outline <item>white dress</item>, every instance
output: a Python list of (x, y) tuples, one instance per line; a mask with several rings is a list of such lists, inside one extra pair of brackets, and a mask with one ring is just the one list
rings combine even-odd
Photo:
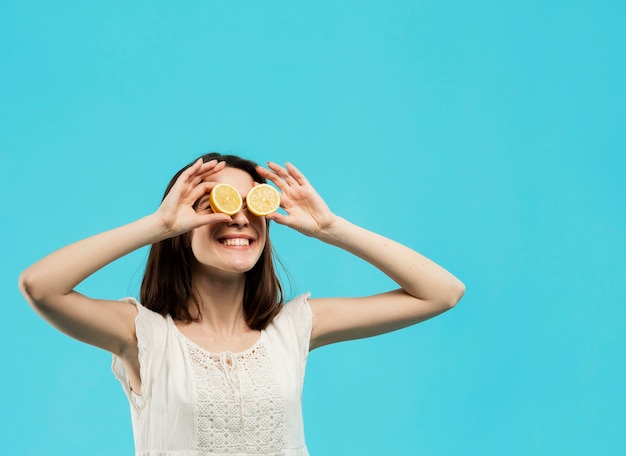
[(119, 380), (130, 402), (136, 456), (220, 456), (224, 455), (285, 456), (309, 456), (305, 444), (302, 411), (302, 389), (309, 348), (312, 318), (306, 295), (299, 296), (285, 305), (251, 348), (239, 353), (210, 353), (192, 342), (181, 333), (169, 315), (165, 317), (145, 308), (132, 298), (125, 298), (137, 306), (138, 312), (135, 322), (139, 351), (140, 373), (142, 384), (140, 396), (131, 391), (124, 367), (120, 359), (113, 355), (112, 370)]

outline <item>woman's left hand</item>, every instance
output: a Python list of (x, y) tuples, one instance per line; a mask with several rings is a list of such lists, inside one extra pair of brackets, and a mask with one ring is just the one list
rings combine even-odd
[(269, 170), (260, 166), (256, 167), (259, 174), (273, 182), (281, 192), (281, 208), (285, 210), (287, 215), (276, 212), (267, 216), (268, 219), (292, 228), (308, 236), (317, 237), (330, 227), (337, 218), (330, 210), (327, 205), (300, 171), (290, 163), (286, 163), (285, 168), (273, 162), (268, 162)]

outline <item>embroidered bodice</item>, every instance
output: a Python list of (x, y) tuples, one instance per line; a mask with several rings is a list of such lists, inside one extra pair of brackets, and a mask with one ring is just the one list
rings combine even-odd
[(182, 334), (169, 316), (164, 317), (142, 307), (138, 302), (131, 300), (138, 308), (136, 322), (142, 390), (141, 396), (135, 395), (130, 389), (123, 365), (117, 357), (113, 357), (113, 371), (122, 384), (130, 402), (136, 452), (137, 456), (159, 456), (163, 455), (192, 456), (209, 455), (308, 456), (304, 439), (301, 404), (301, 396), (311, 328), (311, 315), (307, 300), (308, 295), (302, 295), (286, 304), (271, 324), (263, 331), (255, 344), (243, 352), (211, 353), (198, 346)]

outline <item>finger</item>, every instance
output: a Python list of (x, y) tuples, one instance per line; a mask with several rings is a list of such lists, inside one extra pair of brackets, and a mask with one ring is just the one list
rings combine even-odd
[(292, 185), (296, 183), (295, 179), (291, 176), (288, 170), (277, 164), (272, 162), (268, 162), (268, 167), (271, 169), (283, 179), (290, 185)]
[(278, 212), (274, 212), (266, 216), (266, 219), (273, 221), (282, 225), (288, 225), (289, 223), (289, 216)]
[(217, 182), (202, 182), (192, 188), (187, 197), (191, 203), (195, 203), (199, 199), (206, 194), (210, 193), (217, 184)]
[(199, 214), (197, 219), (199, 223), (197, 226), (201, 226), (206, 225), (220, 223), (228, 223), (232, 222), (232, 217), (226, 214), (213, 212), (206, 214)]
[(227, 162), (223, 161), (219, 162), (216, 160), (211, 160), (211, 161), (204, 163), (201, 167), (196, 174), (197, 183), (208, 178), (210, 176), (217, 173), (225, 168)]
[(256, 169), (262, 177), (268, 179), (276, 185), (283, 193), (288, 188), (288, 184), (279, 175), (274, 172), (267, 169), (259, 165), (258, 164)]
[(188, 179), (193, 176), (193, 177), (207, 173), (213, 172), (216, 167), (220, 170), (225, 166), (225, 162), (221, 162), (216, 159), (210, 160), (204, 163), (200, 157), (182, 173), (180, 177), (184, 177)]
[(224, 161), (219, 161), (215, 159), (204, 163), (200, 170), (201, 175), (202, 174), (207, 174), (214, 173), (220, 171), (226, 167), (226, 162)]
[(278, 164), (274, 162), (270, 162), (268, 161), (267, 163), (269, 168), (275, 173), (279, 175), (280, 177), (285, 178), (289, 177), (289, 174), (287, 170)]
[(297, 169), (294, 165), (289, 162), (287, 162), (286, 167), (289, 173), (294, 179), (297, 183), (303, 186), (310, 184), (302, 172)]
[[(181, 174), (177, 180), (175, 184), (176, 187), (180, 187), (184, 185), (195, 185), (201, 181), (201, 178), (198, 176), (202, 173), (202, 169), (206, 164), (202, 162), (201, 158), (197, 160), (185, 170)], [(215, 166), (215, 163), (211, 163), (210, 166)]]
[(193, 178), (201, 167), (202, 167), (203, 163), (201, 158), (197, 160), (190, 166), (184, 171), (181, 174), (178, 180), (188, 182), (193, 179)]
[(215, 159), (205, 163), (201, 163), (201, 158), (181, 174), (174, 187), (180, 191), (178, 192), (182, 194), (194, 190), (189, 190), (190, 187), (194, 188), (210, 176), (222, 170), (225, 166), (225, 162), (219, 162)]

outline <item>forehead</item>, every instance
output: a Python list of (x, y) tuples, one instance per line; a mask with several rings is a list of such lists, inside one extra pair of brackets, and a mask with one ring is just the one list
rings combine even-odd
[(253, 178), (247, 172), (237, 168), (227, 167), (222, 170), (204, 179), (206, 181), (211, 182), (226, 183), (234, 186), (242, 195), (246, 195), (250, 189), (254, 186)]

